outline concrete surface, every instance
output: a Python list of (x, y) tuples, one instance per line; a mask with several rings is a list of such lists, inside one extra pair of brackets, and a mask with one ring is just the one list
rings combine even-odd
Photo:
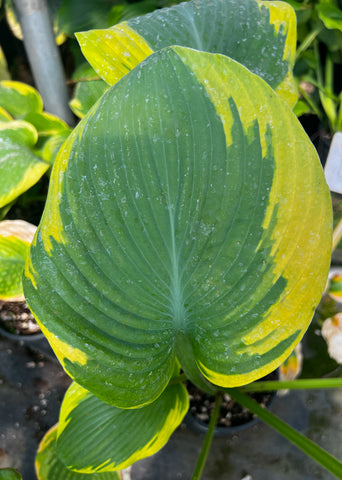
[[(11, 467), (18, 469), (23, 474), (23, 480), (36, 480), (34, 469), (35, 453), (40, 440), (48, 429), (58, 421), (59, 406), (70, 381), (50, 352), (48, 346), (43, 343), (45, 354), (37, 353), (35, 344), (24, 345), (0, 336), (0, 468)], [(214, 440), (202, 480), (331, 480), (335, 477), (324, 470), (269, 427), (260, 422), (247, 430)], [(342, 460), (342, 389), (319, 391), (302, 391), (292, 392), (286, 396), (276, 398), (270, 410)], [(132, 480), (189, 480), (203, 439), (202, 435), (194, 433), (183, 425), (175, 433), (167, 445), (156, 455), (136, 463), (132, 469)]]

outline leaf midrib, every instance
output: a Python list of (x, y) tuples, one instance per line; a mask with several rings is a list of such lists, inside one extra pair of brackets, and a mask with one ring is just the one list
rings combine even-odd
[(175, 234), (175, 225), (174, 214), (169, 206), (170, 229), (171, 237), (171, 278), (170, 292), (172, 301), (171, 306), (174, 321), (174, 325), (177, 330), (184, 331), (185, 321), (187, 314), (184, 306), (183, 291), (181, 284), (180, 277), (179, 264), (176, 245)]

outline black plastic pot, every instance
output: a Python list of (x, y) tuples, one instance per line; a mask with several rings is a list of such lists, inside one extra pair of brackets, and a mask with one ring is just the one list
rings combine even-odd
[(23, 335), (19, 334), (12, 333), (3, 328), (0, 322), (0, 334), (3, 336), (12, 340), (19, 341), (23, 341), (24, 343), (29, 342), (29, 343), (34, 342), (41, 339), (45, 339), (45, 337), (43, 333), (42, 332), (38, 332), (36, 333)]
[(39, 332), (31, 334), (21, 335), (23, 334), (17, 334), (11, 333), (1, 326), (0, 322), (0, 335), (13, 341), (26, 345), (30, 348), (49, 357), (51, 360), (58, 361), (49, 343), (43, 333)]
[[(237, 410), (241, 409), (241, 415), (237, 414), (235, 420), (232, 416), (231, 420), (233, 424), (228, 426), (217, 425), (215, 428), (214, 437), (221, 437), (233, 434), (251, 427), (259, 422), (259, 418), (241, 407), (237, 403), (233, 402)], [(196, 433), (205, 434), (208, 429), (208, 423), (200, 419), (197, 415), (192, 412), (191, 408), (185, 417), (184, 422), (187, 427)], [(271, 392), (257, 392), (254, 399), (259, 403), (264, 405), (266, 409), (270, 407), (276, 395), (276, 390)], [(262, 379), (263, 380), (277, 380), (279, 377), (278, 369)], [(208, 403), (208, 395), (203, 393), (203, 401)], [(189, 389), (189, 384), (187, 389), (191, 391), (192, 385)], [(212, 397), (212, 403), (214, 403), (214, 397)], [(235, 415), (232, 410), (232, 415)]]

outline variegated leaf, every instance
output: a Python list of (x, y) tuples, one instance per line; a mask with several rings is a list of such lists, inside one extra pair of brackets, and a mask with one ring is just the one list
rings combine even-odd
[(228, 57), (173, 46), (153, 54), (109, 90), (77, 127), (60, 152), (53, 171), (47, 205), (26, 266), (25, 295), (43, 330), (68, 373), (80, 384), (106, 402), (124, 408), (148, 404), (160, 396), (170, 379), (177, 359), (185, 373), (196, 383), (201, 377), (219, 386), (239, 386), (264, 376), (283, 362), (303, 336), (324, 289), (330, 261), (332, 216), (330, 196), (316, 151), (289, 107), (262, 79)]
[(168, 8), (156, 10), (150, 14), (125, 21), (108, 29), (81, 32), (76, 35), (85, 57), (102, 78), (111, 85), (115, 83), (153, 52), (170, 45), (179, 45), (193, 48), (202, 51), (224, 54), (236, 60), (260, 76), (285, 99), (292, 108), (297, 100), (296, 90), (292, 75), (296, 44), (296, 19), (294, 10), (285, 2), (276, 2), (248, 0), (194, 0)]

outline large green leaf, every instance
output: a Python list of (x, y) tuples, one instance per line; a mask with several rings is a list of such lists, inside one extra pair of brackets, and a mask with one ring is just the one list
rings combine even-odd
[(296, 90), (292, 76), (292, 68), (294, 63), (296, 43), (296, 19), (294, 11), (287, 3), (250, 0), (193, 0), (176, 6), (155, 11), (151, 14), (126, 21), (108, 29), (81, 32), (76, 35), (83, 53), (91, 65), (106, 82), (112, 85), (154, 51), (173, 45), (180, 45), (214, 53), (221, 53), (236, 60), (264, 79), (293, 107), (297, 99)]
[(146, 404), (156, 399), (168, 384), (177, 357), (184, 371), (197, 382), (200, 374), (216, 385), (236, 386), (248, 383), (272, 371), (287, 358), (306, 330), (325, 284), (330, 260), (331, 238), (331, 207), (330, 196), (316, 152), (292, 111), (262, 79), (228, 57), (173, 46), (152, 55), (108, 91), (73, 132), (60, 152), (53, 171), (46, 209), (26, 266), (24, 290), (27, 300), (64, 367), (75, 380), (104, 401), (123, 408)]
[(125, 468), (141, 459), (154, 454), (166, 444), (170, 436), (180, 424), (189, 407), (188, 393), (183, 384), (169, 385), (156, 401), (140, 409), (122, 409), (106, 404), (86, 390), (74, 383), (69, 388), (66, 394), (61, 408), (57, 440), (57, 452), (62, 461), (71, 469), (87, 473), (111, 471)]
[(33, 152), (33, 148), (38, 138), (38, 133), (32, 124), (22, 120), (0, 122), (0, 207), (9, 203), (36, 183), (47, 170), (50, 166), (49, 162), (44, 161), (36, 156)]
[(38, 480), (122, 480), (121, 472), (111, 472), (87, 474), (71, 471), (61, 462), (56, 453), (56, 447), (57, 425), (54, 425), (45, 435), (40, 443), (35, 462), (36, 471)]

